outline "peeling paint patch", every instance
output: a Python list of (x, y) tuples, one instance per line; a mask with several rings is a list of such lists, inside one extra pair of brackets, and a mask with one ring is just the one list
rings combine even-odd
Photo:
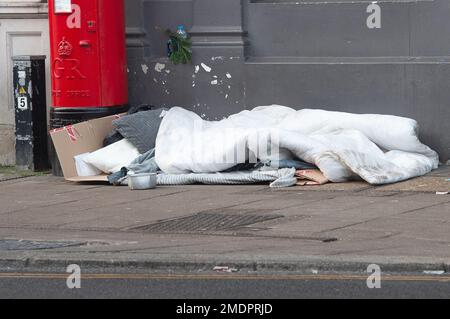
[(202, 68), (207, 72), (209, 72), (207, 73), (211, 72), (212, 68), (203, 63), (201, 63)]
[(171, 72), (171, 70), (168, 69), (164, 71), (167, 73), (168, 74), (172, 73)]
[(210, 82), (212, 83), (210, 84), (214, 85), (217, 85), (218, 84), (218, 80), (214, 80)]
[(199, 72), (200, 68), (197, 64), (195, 67), (195, 74), (197, 74)]
[(220, 60), (224, 60), (224, 57), (222, 56), (215, 56), (217, 57), (212, 57), (211, 60), (213, 61)]
[(141, 67), (144, 74), (148, 74), (149, 67), (145, 64), (142, 64)]
[(230, 73), (226, 73), (226, 77), (229, 79), (233, 78), (232, 77)]
[(155, 71), (161, 73), (165, 68), (166, 66), (164, 65), (166, 64), (156, 63), (155, 67)]

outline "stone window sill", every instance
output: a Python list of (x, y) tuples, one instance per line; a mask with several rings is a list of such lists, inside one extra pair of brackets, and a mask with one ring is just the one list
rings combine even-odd
[(8, 0), (7, 2), (2, 0), (0, 0), (0, 15), (12, 15), (35, 14), (48, 14), (48, 4), (37, 1), (18, 2)]

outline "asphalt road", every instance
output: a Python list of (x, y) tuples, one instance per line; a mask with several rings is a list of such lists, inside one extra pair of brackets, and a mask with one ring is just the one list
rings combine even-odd
[(39, 298), (152, 298), (201, 299), (208, 298), (231, 299), (300, 298), (445, 298), (450, 298), (450, 277), (440, 276), (390, 276), (381, 280), (381, 289), (368, 289), (365, 277), (332, 275), (324, 276), (267, 276), (251, 277), (207, 275), (201, 276), (129, 275), (82, 275), (81, 289), (68, 289), (66, 283), (67, 275), (63, 274), (58, 275), (52, 274), (45, 275), (39, 274), (0, 274), (0, 299)]

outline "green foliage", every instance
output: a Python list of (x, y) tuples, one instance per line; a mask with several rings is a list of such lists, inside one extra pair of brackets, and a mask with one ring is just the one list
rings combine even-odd
[(0, 175), (2, 175), (7, 178), (10, 177), (23, 177), (40, 176), (44, 176), (49, 174), (50, 172), (45, 171), (39, 172), (34, 172), (27, 170), (19, 170), (14, 166), (4, 166), (0, 165)]
[(170, 39), (169, 43), (171, 54), (170, 52), (169, 58), (175, 65), (180, 64), (186, 64), (192, 61), (192, 57), (192, 50), (191, 52), (192, 43), (190, 39), (185, 39), (181, 37), (176, 33), (167, 30)]

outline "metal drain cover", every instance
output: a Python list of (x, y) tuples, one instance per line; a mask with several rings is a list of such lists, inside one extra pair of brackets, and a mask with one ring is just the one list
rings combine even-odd
[(74, 242), (47, 242), (41, 241), (19, 240), (0, 240), (0, 251), (10, 251), (17, 250), (15, 251), (34, 250), (54, 249), (61, 248), (79, 246), (83, 245), (86, 243)]
[(162, 221), (152, 224), (137, 227), (132, 229), (135, 230), (149, 232), (203, 232), (226, 231), (234, 230), (246, 226), (283, 217), (282, 215), (261, 215), (239, 214), (200, 213), (195, 215), (176, 219)]

